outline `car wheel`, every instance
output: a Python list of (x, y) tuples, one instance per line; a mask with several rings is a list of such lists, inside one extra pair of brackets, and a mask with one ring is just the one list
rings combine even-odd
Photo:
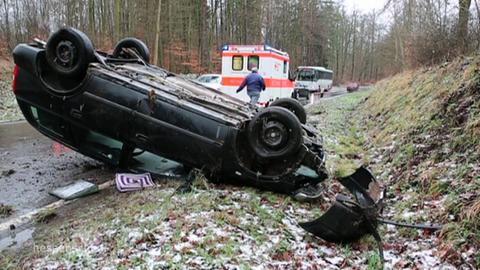
[(248, 125), (247, 135), (249, 144), (254, 151), (259, 157), (267, 159), (282, 158), (290, 155), (298, 151), (303, 141), (301, 124), (298, 119), (293, 113), (286, 109), (281, 107), (269, 107), (257, 113)]
[(273, 106), (282, 107), (290, 111), (295, 114), (295, 115), (302, 124), (306, 124), (307, 118), (307, 114), (304, 107), (302, 105), (298, 100), (290, 98), (280, 98), (282, 99), (278, 99), (270, 104), (271, 108)]
[(135, 51), (142, 59), (144, 61), (149, 64), (150, 58), (150, 53), (148, 48), (144, 42), (138, 39), (134, 38), (126, 38), (124, 39), (123, 39), (117, 43), (114, 49), (113, 56), (115, 58), (127, 59), (131, 59), (135, 57), (133, 57), (124, 50), (127, 49), (131, 49)]
[(49, 66), (59, 75), (71, 78), (75, 77), (84, 76), (89, 65), (94, 59), (94, 48), (92, 43), (88, 37), (85, 34), (78, 30), (73, 28), (62, 28), (53, 34), (48, 40), (46, 44), (46, 59)]

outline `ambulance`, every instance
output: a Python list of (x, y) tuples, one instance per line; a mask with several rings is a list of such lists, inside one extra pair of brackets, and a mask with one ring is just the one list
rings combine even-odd
[(257, 67), (259, 73), (264, 79), (266, 86), (266, 90), (262, 92), (260, 96), (259, 105), (264, 106), (269, 102), (273, 101), (279, 98), (288, 97), (292, 97), (293, 87), (293, 83), (289, 79), (289, 55), (285, 52), (275, 49), (268, 45), (225, 45), (222, 49), (222, 74), (221, 91), (245, 101), (249, 101), (250, 99), (247, 94), (246, 88), (238, 94), (236, 91), (246, 76), (251, 73), (252, 67)]

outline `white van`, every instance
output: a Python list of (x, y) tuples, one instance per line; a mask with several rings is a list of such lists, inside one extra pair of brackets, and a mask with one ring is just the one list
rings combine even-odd
[(222, 76), (221, 91), (245, 101), (250, 101), (245, 88), (241, 93), (236, 93), (236, 91), (246, 76), (251, 73), (252, 67), (258, 67), (258, 72), (264, 79), (266, 86), (266, 91), (262, 92), (260, 96), (259, 105), (263, 106), (267, 103), (283, 97), (291, 97), (293, 90), (293, 84), (289, 79), (288, 75), (289, 71), (289, 55), (285, 52), (277, 50), (267, 45), (225, 45), (222, 49)]
[(294, 92), (292, 95), (292, 97), (307, 103), (311, 100), (313, 95), (320, 95), (320, 97), (323, 97), (324, 93), (332, 88), (333, 82), (333, 71), (323, 67), (313, 66), (301, 66), (297, 68), (294, 86)]

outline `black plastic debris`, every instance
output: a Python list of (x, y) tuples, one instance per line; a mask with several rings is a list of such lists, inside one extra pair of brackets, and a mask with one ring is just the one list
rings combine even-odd
[(315, 220), (298, 224), (305, 230), (327, 241), (337, 243), (346, 243), (354, 241), (365, 235), (373, 232), (377, 225), (377, 219), (380, 208), (379, 206), (382, 196), (378, 183), (368, 170), (362, 167), (353, 174), (347, 177), (340, 179), (340, 183), (347, 188), (353, 196), (353, 199), (344, 195), (338, 195), (335, 202), (324, 215)]

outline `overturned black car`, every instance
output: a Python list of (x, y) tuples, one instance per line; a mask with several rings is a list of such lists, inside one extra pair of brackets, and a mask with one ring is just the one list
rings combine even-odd
[[(31, 44), (19, 44), (13, 52), (15, 64), (13, 89), (20, 107), (27, 121), (43, 134), (85, 155), (127, 170), (143, 161), (137, 157), (146, 152), (153, 156), (161, 156), (180, 163), (187, 169), (200, 169), (209, 179), (253, 186), (292, 195), (299, 199), (314, 199), (322, 194), (318, 184), (326, 179), (325, 159), (321, 138), (314, 129), (306, 125), (306, 113), (296, 100), (279, 99), (266, 108), (258, 108), (215, 90), (210, 89), (150, 64), (148, 50), (144, 43), (134, 38), (127, 38), (118, 43), (111, 54), (95, 51), (91, 41), (80, 31), (70, 28), (63, 28), (53, 34), (46, 43), (38, 40)], [(362, 209), (374, 210), (376, 201), (369, 192), (376, 183), (369, 173), (363, 171), (341, 181), (354, 195), (355, 203), (339, 203), (331, 209), (349, 215), (343, 219), (333, 216), (338, 221), (332, 226), (327, 226), (330, 218), (303, 224), (305, 229), (330, 241), (341, 242), (356, 238), (369, 231), (372, 225)], [(337, 226), (338, 222), (352, 222), (347, 231)], [(321, 235), (328, 230), (328, 235)]]

